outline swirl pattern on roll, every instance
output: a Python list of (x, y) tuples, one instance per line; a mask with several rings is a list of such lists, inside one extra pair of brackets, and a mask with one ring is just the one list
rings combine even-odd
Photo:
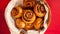
[(24, 0), (23, 3), (24, 7), (33, 7), (35, 4), (36, 0)]
[(22, 10), (21, 6), (17, 6), (16, 8), (15, 6), (11, 12), (12, 17), (14, 18), (18, 18), (22, 16)]
[(32, 10), (24, 10), (24, 15), (23, 13), (22, 20), (26, 23), (33, 23), (35, 21), (36, 17)]
[(41, 4), (36, 4), (34, 8), (34, 13), (35, 11), (36, 16), (40, 17), (44, 17), (46, 12), (44, 6)]

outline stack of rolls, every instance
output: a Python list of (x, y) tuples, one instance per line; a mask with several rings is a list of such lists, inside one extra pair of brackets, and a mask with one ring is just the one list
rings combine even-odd
[[(15, 24), (17, 28), (19, 28), (19, 29), (26, 29), (26, 30), (29, 30), (29, 29), (36, 29), (36, 30), (40, 29), (43, 20), (44, 21), (43, 19), (44, 19), (44, 17), (46, 13), (45, 9), (43, 4), (37, 3), (36, 4), (35, 3), (30, 5), (29, 5), (30, 6), (33, 8), (32, 10), (28, 7), (28, 5), (25, 4), (26, 1), (28, 1), (28, 0), (24, 0), (25, 2), (23, 3), (24, 4), (24, 8), (22, 6), (17, 6), (12, 9), (12, 11), (11, 11), (11, 15), (15, 21)], [(27, 2), (27, 4), (32, 2), (31, 1), (33, 1), (33, 0), (30, 1), (30, 2)], [(26, 8), (26, 9), (24, 9), (25, 7), (28, 7), (29, 9)], [(35, 1), (34, 1), (35, 2)], [(35, 4), (35, 5), (34, 5)], [(26, 6), (25, 6), (26, 5)], [(32, 6), (31, 6), (32, 5)]]
[(44, 20), (44, 19), (46, 12), (44, 5), (39, 2), (35, 0), (24, 0), (23, 2), (23, 6), (20, 6), (20, 5), (13, 8), (11, 12), (11, 15), (15, 22), (15, 24), (18, 29), (31, 30), (41, 30), (41, 28), (45, 26), (43, 26)]

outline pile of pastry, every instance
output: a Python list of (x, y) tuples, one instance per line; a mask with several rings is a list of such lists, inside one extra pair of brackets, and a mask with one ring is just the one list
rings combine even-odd
[(43, 23), (44, 23), (44, 19), (46, 12), (44, 5), (39, 2), (40, 1), (32, 0), (23, 0), (23, 6), (19, 5), (20, 6), (16, 6), (12, 9), (11, 14), (11, 15), (15, 22), (15, 26), (19, 29), (30, 30), (42, 30), (44, 28)]

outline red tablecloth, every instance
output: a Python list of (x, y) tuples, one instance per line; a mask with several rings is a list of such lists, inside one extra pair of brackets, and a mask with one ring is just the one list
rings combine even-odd
[[(51, 23), (49, 27), (45, 33), (46, 34), (60, 34), (60, 0), (46, 0), (48, 3), (51, 9), (52, 18), (51, 19)], [(6, 7), (10, 0), (0, 0), (0, 34), (10, 34), (9, 30), (4, 17), (4, 12)]]

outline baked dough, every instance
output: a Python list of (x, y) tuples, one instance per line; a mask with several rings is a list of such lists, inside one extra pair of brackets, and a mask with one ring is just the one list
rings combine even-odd
[(36, 4), (34, 8), (34, 13), (35, 11), (36, 16), (40, 17), (44, 17), (46, 12), (44, 6), (43, 5), (38, 3), (39, 4)]
[(25, 23), (20, 19), (16, 19), (16, 21), (15, 25), (20, 29), (26, 28), (25, 27)]
[(23, 13), (22, 20), (26, 23), (33, 23), (35, 21), (36, 17), (32, 10), (24, 10), (24, 15)]
[(34, 23), (35, 24), (33, 24), (35, 29), (39, 30), (41, 26), (42, 22), (42, 18), (37, 18)]
[(23, 6), (26, 7), (33, 7), (35, 5), (36, 1), (37, 0), (23, 0)]
[(18, 7), (14, 7), (11, 12), (12, 17), (14, 18), (18, 18), (22, 16), (22, 10), (21, 6), (16, 6)]

